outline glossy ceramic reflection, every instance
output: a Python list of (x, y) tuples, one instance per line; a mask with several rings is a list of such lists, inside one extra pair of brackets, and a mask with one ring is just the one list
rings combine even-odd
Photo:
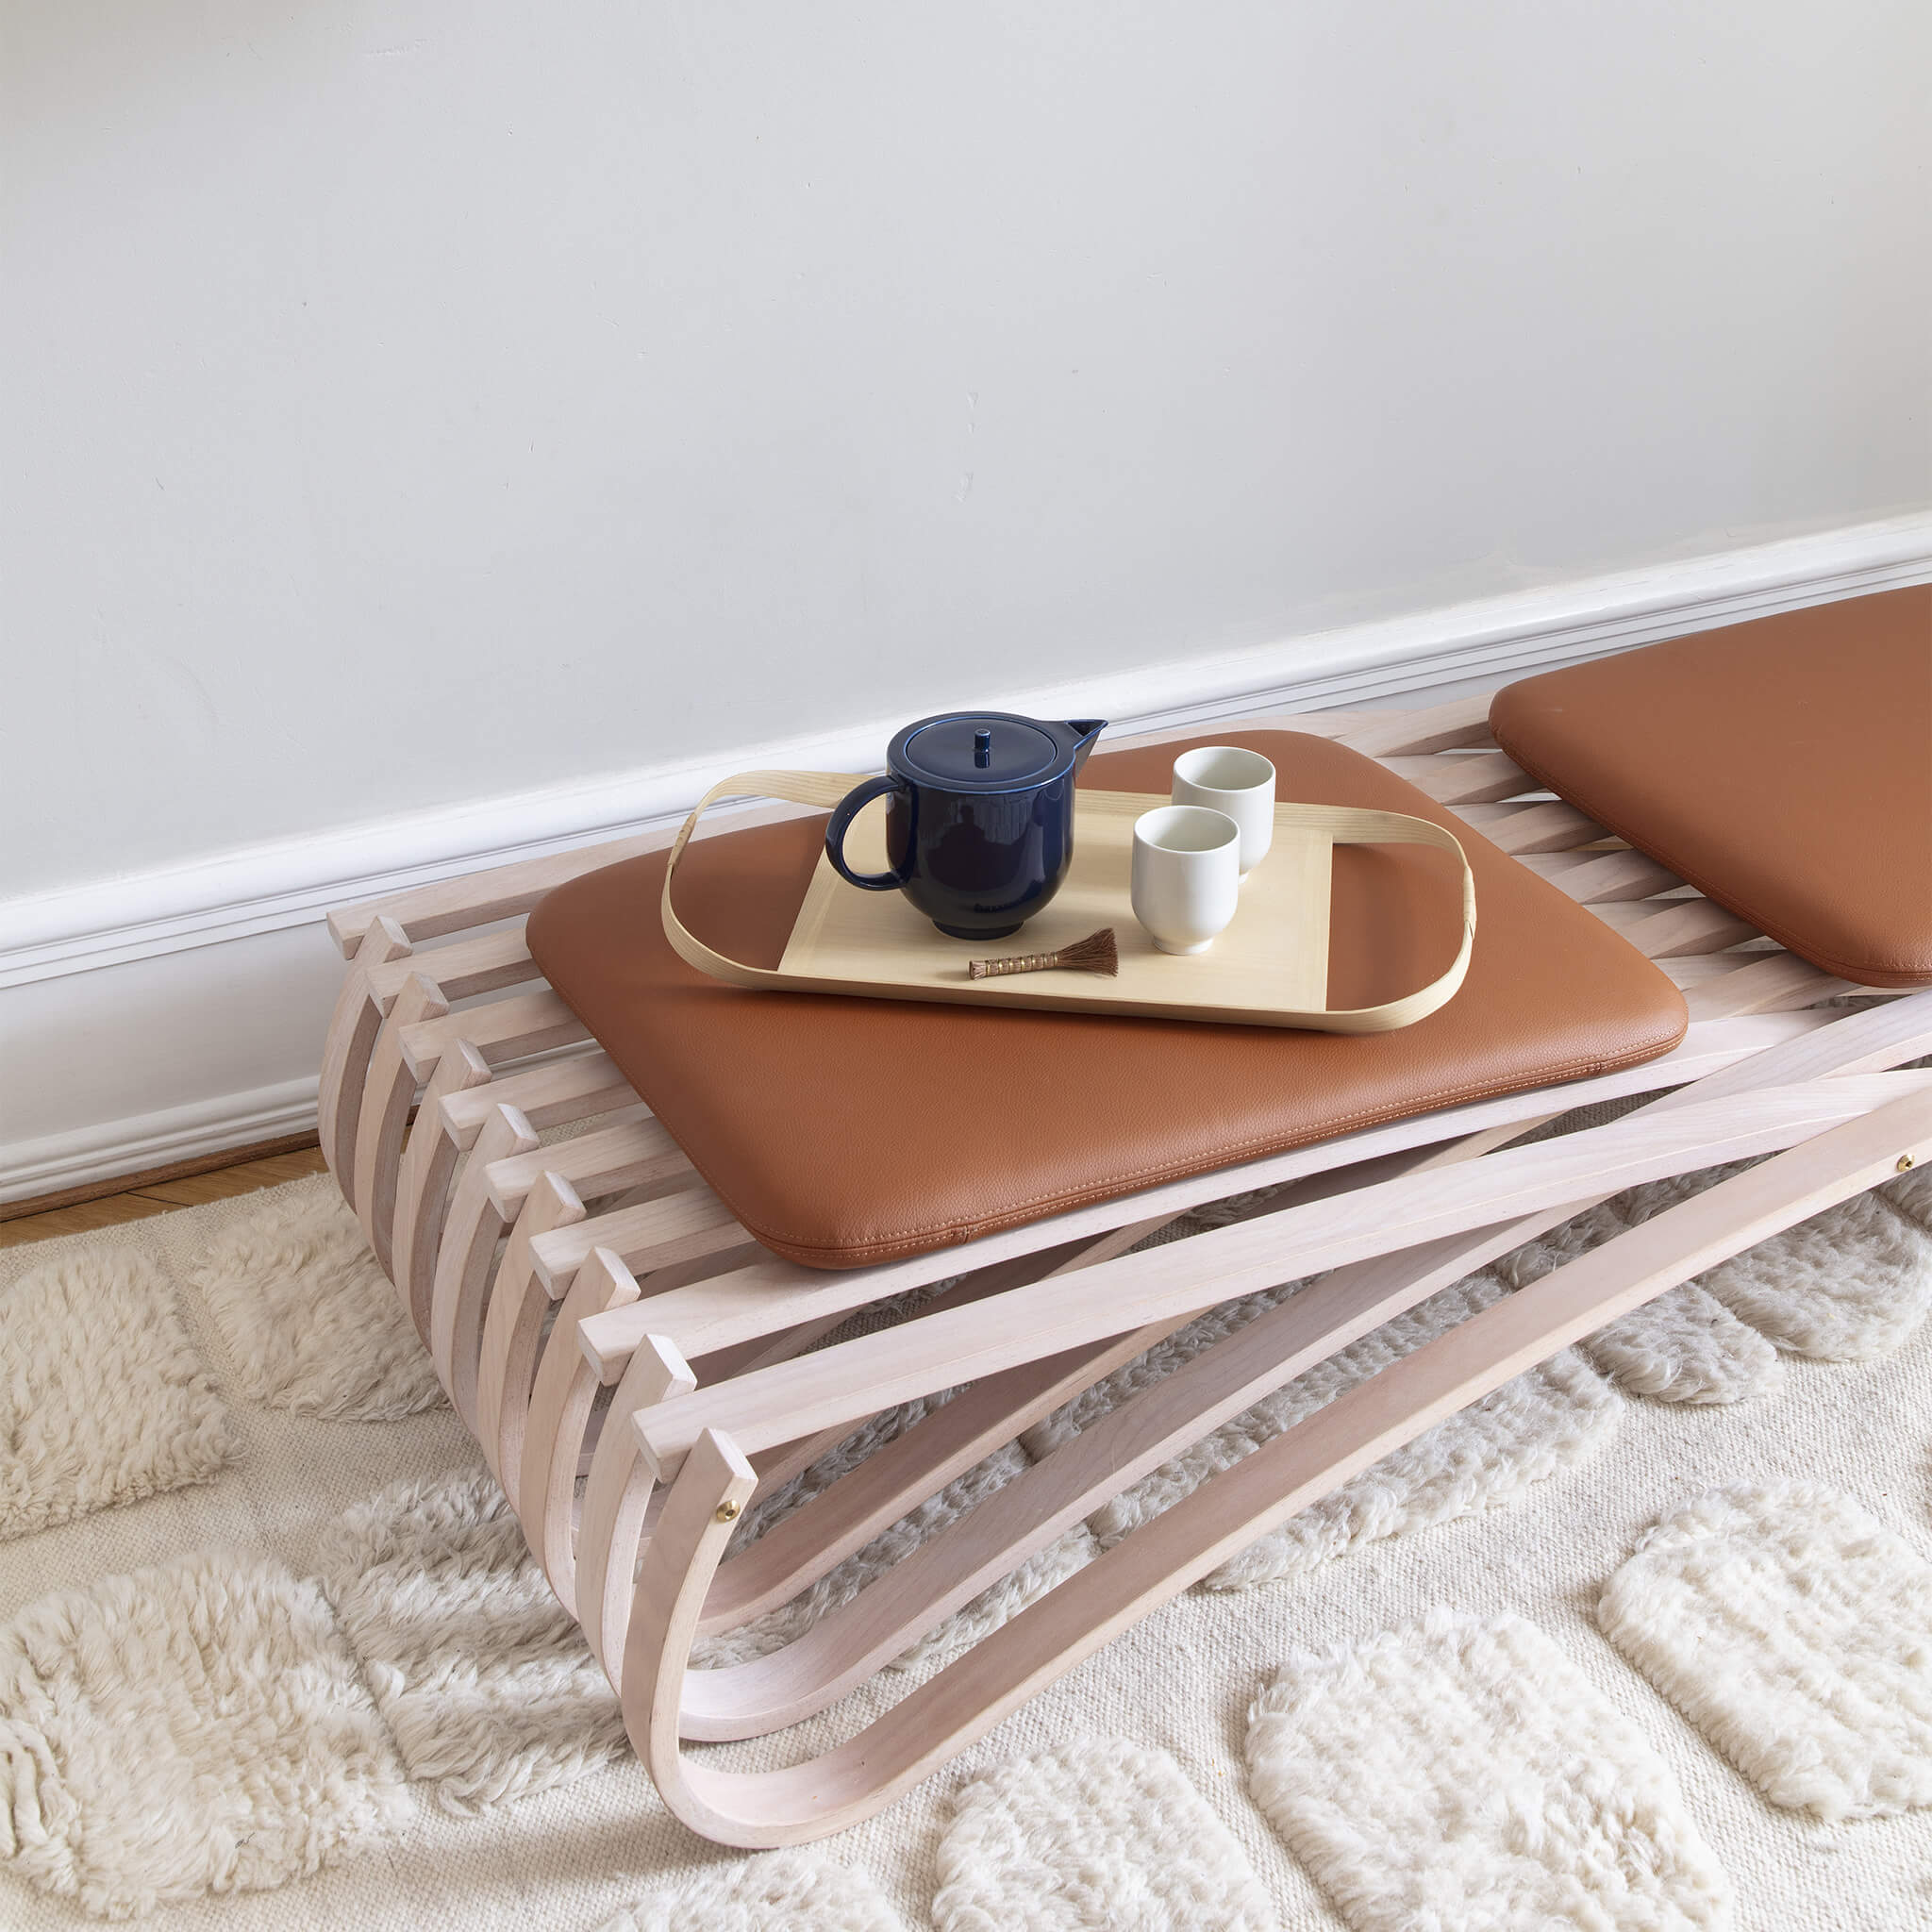
[[(864, 891), (900, 891), (947, 936), (975, 941), (1008, 937), (1051, 900), (1065, 877), (1074, 850), (1074, 782), (1106, 721), (1042, 722), (1008, 713), (944, 714), (908, 724), (891, 742), (887, 774), (858, 786), (835, 809), (826, 829), (826, 852), (841, 875)], [(858, 874), (842, 854), (845, 833), (858, 810), (878, 796), (887, 799), (887, 872)]]
[(1161, 952), (1185, 955), (1204, 952), (1231, 921), (1239, 904), (1239, 828), (1228, 815), (1196, 806), (1171, 806), (1145, 812), (1134, 824), (1130, 898), (1135, 916)]

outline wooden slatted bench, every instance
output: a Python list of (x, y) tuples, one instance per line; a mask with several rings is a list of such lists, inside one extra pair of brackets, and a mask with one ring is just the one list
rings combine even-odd
[[(808, 1267), (762, 1246), (541, 974), (518, 925), (553, 888), (668, 846), (669, 832), (449, 881), (331, 916), (348, 970), (327, 1043), (322, 1105), (324, 1150), (553, 1585), (617, 1689), (631, 1739), (673, 1811), (708, 1838), (753, 1848), (806, 1840), (865, 1818), (976, 1739), (1034, 1691), (1274, 1525), (1456, 1409), (1713, 1263), (1932, 1155), (1932, 1074), (1905, 1064), (1932, 1052), (1932, 992), (1841, 1006), (1858, 984), (1803, 958), (1532, 779), (1491, 741), (1486, 696), (1423, 710), (1241, 721), (1312, 733), (1382, 762), (1662, 969), (1683, 994), (1689, 1027), (1670, 1052), (1607, 1072), (1386, 1120), (857, 1268)], [(1511, 1294), (1332, 1402), (1134, 1533), (935, 1674), (842, 1745), (783, 1771), (731, 1772), (691, 1760), (684, 1740), (754, 1738), (828, 1708), (961, 1605), (1221, 1422), (1447, 1284), (1623, 1187), (1748, 1157), (1770, 1158)], [(780, 1606), (991, 1452), (1208, 1307), (1323, 1269), (1333, 1272), (1080, 1431), (783, 1650), (724, 1669), (691, 1670), (692, 1641)], [(967, 1382), (971, 1386), (727, 1557), (740, 1512), (885, 1407)], [(1523, 1144), (1531, 1130), (1573, 1109), (1637, 1095), (1649, 1101), (1611, 1124)], [(854, 1315), (942, 1282), (906, 1320), (824, 1344)], [(1238, 1193), (1246, 1204), (1217, 1225), (1142, 1247), (1194, 1208)], [(721, 822), (721, 832), (786, 816), (761, 808)]]

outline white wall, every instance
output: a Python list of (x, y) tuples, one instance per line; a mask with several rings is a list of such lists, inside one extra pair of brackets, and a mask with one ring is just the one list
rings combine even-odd
[(0, 375), (7, 463), (0, 583), (0, 1142), (102, 1146), (125, 1116), (268, 1118), (307, 1071), (327, 972), (312, 917), (333, 888), (681, 805), (741, 747), (791, 737), (863, 760), (904, 716), (1052, 687), (1139, 712), (1263, 686), (1321, 701), (1338, 664), (1387, 663), (1382, 687), (1461, 673), (1399, 666), (1462, 634), (1591, 642), (1594, 613), (1722, 621), (1724, 582), (1819, 596), (1932, 564), (1924, 524), (1897, 514), (1932, 500), (1932, 139), (1922, 112), (1932, 18), (1923, 0), (1623, 0), (1067, 1), (944, 7), (896, 0), (0, 0)]
[(1920, 0), (1761, 0), (1752, 7), (1559, 0), (926, 4), (690, 0), (5, 0), (6, 377), (17, 490), (7, 514), (3, 896), (461, 798), (701, 754), (818, 725), (1281, 638), (1357, 618), (1874, 516), (1932, 495), (1925, 318), (1932, 307), (1924, 92), (1932, 15)]

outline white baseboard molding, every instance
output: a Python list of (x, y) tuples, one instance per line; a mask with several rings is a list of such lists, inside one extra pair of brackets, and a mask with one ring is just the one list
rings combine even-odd
[(51, 1194), (275, 1139), (314, 1131), (317, 1121), (317, 1078), (311, 1075), (248, 1091), (238, 1092), (0, 1147), (0, 1202)]
[[(1052, 687), (988, 694), (984, 701), (1041, 716), (1107, 716), (1121, 736), (1260, 709), (1331, 708), (1446, 684), (1509, 678), (1666, 637), (1932, 577), (1932, 511), (1644, 569), (1628, 571)], [(870, 769), (903, 716), (858, 721), (850, 727), (630, 772), (246, 847), (193, 862), (0, 903), (0, 988), (307, 924), (335, 906), (373, 898), (458, 874), (677, 822), (714, 779), (736, 768)]]
[[(0, 906), (0, 1201), (18, 1200), (313, 1127), (315, 1077), (331, 967), (308, 956), (327, 909), (465, 872), (677, 822), (709, 783), (734, 768), (868, 769), (902, 717), (810, 737), (288, 840)], [(1061, 686), (984, 696), (1037, 716), (1108, 716), (1120, 736), (1265, 710), (1309, 710), (1403, 700), (1453, 686), (1495, 683), (1667, 637), (1932, 579), (1932, 510), (1824, 533), (1563, 584)], [(8, 1082), (8, 1037), (31, 1040), (42, 1069), (70, 1050), (108, 1074), (92, 1081), (85, 1110), (104, 1118), (75, 1125), (75, 1101), (43, 1074)], [(241, 1000), (257, 1022), (245, 1049), (237, 1049), (227, 1021)], [(149, 1049), (163, 1007), (175, 1050), (158, 1062)]]

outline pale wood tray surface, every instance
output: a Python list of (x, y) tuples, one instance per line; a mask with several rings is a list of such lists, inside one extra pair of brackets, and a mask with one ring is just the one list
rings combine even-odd
[[(1162, 1017), (1241, 1019), (1242, 1009), (1322, 1009), (1326, 1004), (1332, 837), (1293, 823), (1293, 808), (1278, 807), (1273, 848), (1244, 882), (1236, 917), (1206, 953), (1190, 956), (1162, 955), (1135, 918), (1129, 898), (1133, 825), (1138, 816), (1168, 802), (1156, 794), (1081, 791), (1076, 797), (1074, 853), (1067, 878), (1050, 905), (1006, 940), (964, 941), (945, 937), (899, 892), (870, 892), (850, 886), (821, 857), (779, 966), (782, 974), (911, 990), (927, 998), (953, 990), (976, 1003)], [(1118, 977), (1057, 970), (973, 982), (967, 974), (970, 959), (1054, 950), (1110, 924), (1121, 956)], [(886, 869), (883, 804), (863, 811), (848, 834), (848, 858), (857, 870)]]

